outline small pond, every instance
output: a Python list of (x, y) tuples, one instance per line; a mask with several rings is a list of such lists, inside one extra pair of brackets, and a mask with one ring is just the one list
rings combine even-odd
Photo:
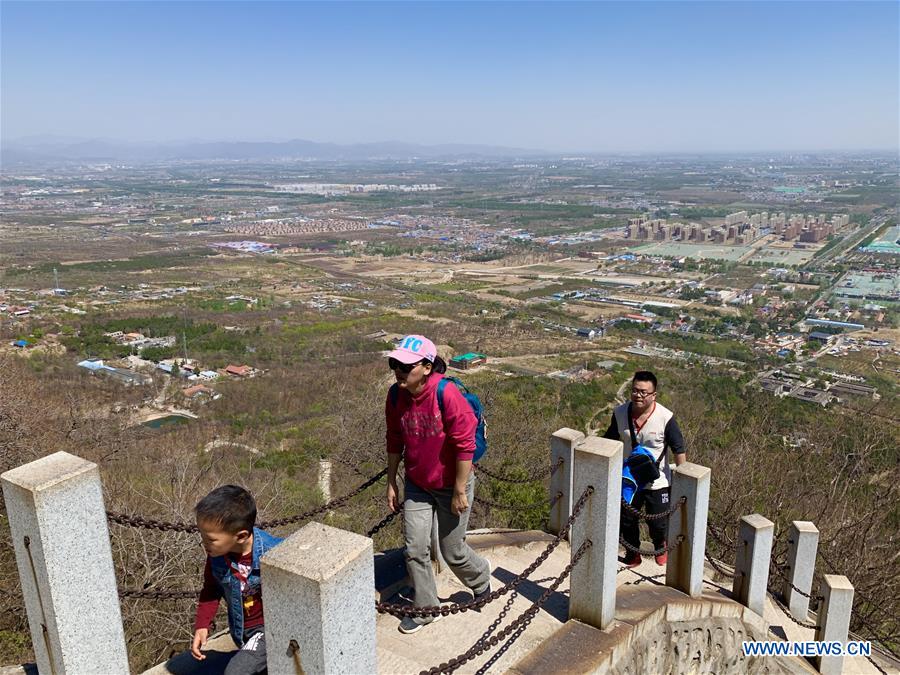
[(142, 423), (142, 426), (150, 428), (157, 429), (165, 426), (185, 424), (193, 418), (184, 415), (174, 414), (170, 414), (164, 416), (152, 419)]

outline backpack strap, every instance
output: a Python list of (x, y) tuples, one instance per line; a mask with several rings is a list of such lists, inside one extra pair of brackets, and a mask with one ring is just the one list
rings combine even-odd
[(448, 378), (442, 378), (439, 382), (437, 386), (437, 392), (436, 392), (439, 409), (441, 413), (443, 420), (444, 410), (444, 391), (448, 382)]
[(450, 376), (444, 376), (439, 382), (437, 388), (437, 398), (440, 411), (443, 417), (444, 409), (444, 391), (448, 383), (453, 383), (457, 389), (461, 394), (469, 391), (461, 381), (454, 377)]
[[(632, 444), (632, 451), (639, 445), (638, 442), (631, 413), (632, 409), (632, 403), (629, 401), (626, 413), (629, 426), (629, 430)], [(659, 466), (665, 457), (668, 449), (664, 444), (661, 455), (657, 458), (655, 463)]]
[(632, 404), (633, 403), (629, 402), (626, 412), (630, 435), (632, 447), (632, 452), (638, 445), (638, 443), (634, 426), (632, 414)]

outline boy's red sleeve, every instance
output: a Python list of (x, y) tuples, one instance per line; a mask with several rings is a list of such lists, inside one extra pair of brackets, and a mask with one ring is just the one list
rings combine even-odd
[(199, 595), (198, 604), (195, 616), (194, 630), (203, 629), (208, 629), (212, 622), (218, 609), (219, 601), (222, 596), (221, 588), (211, 572), (211, 565), (209, 557), (207, 555), (203, 577), (203, 585)]

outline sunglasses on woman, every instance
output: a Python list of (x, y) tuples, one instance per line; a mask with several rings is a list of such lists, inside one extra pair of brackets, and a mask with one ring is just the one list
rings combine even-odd
[(393, 371), (399, 370), (401, 373), (408, 374), (417, 366), (425, 361), (421, 361), (414, 363), (410, 364), (406, 364), (399, 361), (393, 358), (389, 358), (388, 363), (389, 369)]

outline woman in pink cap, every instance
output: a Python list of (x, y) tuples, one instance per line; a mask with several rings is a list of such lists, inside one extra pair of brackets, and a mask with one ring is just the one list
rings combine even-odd
[[(465, 537), (474, 489), (474, 474), (472, 467), (477, 419), (469, 404), (451, 381), (443, 389), (443, 414), (436, 392), (447, 366), (432, 341), (420, 335), (410, 335), (403, 338), (396, 349), (389, 354), (388, 364), (397, 379), (388, 392), (386, 403), (388, 470), (387, 500), (389, 508), (396, 513), (400, 505), (397, 481), (397, 470), (402, 456), (405, 467), (403, 510), (408, 575), (415, 589), (415, 607), (439, 605), (431, 561), (430, 548), (433, 513), (437, 513), (438, 539), (442, 555), (456, 576), (471, 590), (476, 599), (490, 592), (491, 565), (467, 545)], [(439, 618), (435, 617), (404, 617), (398, 629), (404, 633), (413, 633)]]

